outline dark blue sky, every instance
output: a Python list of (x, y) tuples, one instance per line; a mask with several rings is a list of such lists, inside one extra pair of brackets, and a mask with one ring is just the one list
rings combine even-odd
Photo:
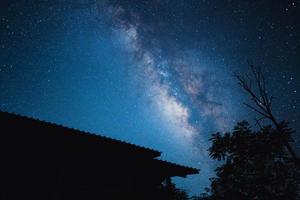
[(162, 158), (174, 162), (200, 168), (200, 175), (175, 180), (178, 185), (194, 193), (199, 193), (209, 183), (208, 178), (212, 176), (215, 165), (209, 158), (206, 151), (209, 145), (208, 138), (212, 132), (230, 130), (237, 121), (244, 119), (252, 120), (255, 114), (243, 107), (242, 102), (247, 99), (232, 76), (234, 72), (247, 73), (247, 59), (264, 68), (268, 75), (267, 79), (270, 91), (275, 97), (274, 111), (280, 119), (287, 119), (295, 129), (299, 131), (300, 55), (299, 9), (300, 1), (258, 1), (160, 0), (149, 1), (139, 0), (103, 1), (99, 0), (70, 0), (52, 1), (42, 0), (40, 1), (0, 1), (0, 106), (2, 110), (18, 113), (80, 129), (109, 136), (160, 150), (163, 154)]

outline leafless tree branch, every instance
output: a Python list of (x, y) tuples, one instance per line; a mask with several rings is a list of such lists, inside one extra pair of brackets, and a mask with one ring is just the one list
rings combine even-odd
[[(279, 122), (277, 120), (273, 114), (273, 112), (271, 106), (274, 98), (273, 96), (268, 94), (266, 84), (265, 78), (261, 67), (256, 67), (248, 61), (248, 65), (250, 66), (251, 73), (254, 78), (254, 88), (252, 83), (251, 78), (237, 74), (233, 75), (237, 78), (239, 84), (244, 91), (249, 95), (254, 105), (251, 105), (247, 103), (244, 103), (245, 107), (246, 106), (261, 116), (260, 118), (256, 119), (256, 124), (260, 126), (261, 127), (260, 121), (264, 119), (268, 119), (273, 123), (275, 127), (278, 131), (282, 132), (282, 129)], [(297, 165), (300, 169), (300, 162), (296, 154), (290, 144), (287, 141), (286, 146), (286, 147), (288, 151), (296, 162)]]

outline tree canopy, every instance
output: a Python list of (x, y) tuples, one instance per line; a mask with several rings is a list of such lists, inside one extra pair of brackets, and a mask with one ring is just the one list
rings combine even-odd
[(233, 131), (224, 134), (216, 133), (211, 136), (212, 145), (209, 150), (211, 158), (222, 161), (222, 165), (216, 168), (216, 177), (211, 179), (211, 187), (208, 192), (200, 199), (206, 199), (215, 200), (219, 199), (226, 200), (270, 200), (291, 200), (300, 199), (300, 171), (284, 146), (289, 142), (293, 142), (291, 137), (292, 131), (285, 122), (281, 122), (279, 131), (271, 126), (266, 126), (262, 127), (257, 131), (252, 131), (248, 122), (242, 121), (235, 126)]

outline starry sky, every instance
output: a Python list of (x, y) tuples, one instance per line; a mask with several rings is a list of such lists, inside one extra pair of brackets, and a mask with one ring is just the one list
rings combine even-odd
[[(300, 98), (300, 26), (299, 22), (300, 1), (274, 1), (204, 0), (54, 0), (25, 1), (5, 0), (0, 2), (0, 109), (25, 115), (108, 136), (162, 151), (162, 159), (202, 169), (201, 173), (186, 179), (175, 178), (175, 184), (193, 194), (199, 194), (209, 183), (208, 178), (213, 176), (216, 165), (208, 156), (209, 136), (216, 131), (229, 131), (237, 121), (244, 119), (252, 121), (256, 115), (241, 104), (248, 99), (233, 77), (233, 73), (248, 73), (247, 60), (263, 67), (267, 76), (268, 91), (276, 97), (273, 109), (279, 119), (286, 119), (295, 130), (299, 132)], [(300, 137), (296, 131), (295, 148), (299, 150)]]

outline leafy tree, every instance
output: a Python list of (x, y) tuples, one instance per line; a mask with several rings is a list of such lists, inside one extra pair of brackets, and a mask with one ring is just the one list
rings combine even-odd
[[(233, 131), (224, 134), (216, 133), (211, 136), (212, 145), (209, 149), (210, 155), (213, 159), (218, 160), (222, 162), (221, 166), (216, 168), (216, 177), (211, 178), (211, 186), (206, 193), (194, 200), (198, 200), (266, 200), (300, 200), (300, 161), (291, 144), (293, 142), (292, 135), (293, 132), (285, 121), (279, 121), (273, 113), (272, 106), (273, 97), (269, 93), (266, 87), (265, 78), (260, 68), (255, 67), (249, 63), (253, 80), (250, 76), (235, 75), (241, 87), (249, 96), (252, 103), (243, 103), (249, 108), (258, 114), (258, 118), (256, 118), (256, 125), (259, 125), (259, 130), (253, 131), (248, 122), (244, 121), (240, 122), (234, 127)], [(267, 120), (272, 124), (267, 126), (261, 123), (262, 120)]]
[(172, 182), (170, 178), (167, 178), (162, 185), (157, 189), (155, 197), (152, 198), (154, 199), (171, 200), (188, 200), (188, 196), (186, 192), (184, 190), (177, 188), (173, 182)]
[(162, 199), (167, 200), (188, 200), (188, 196), (186, 192), (184, 190), (177, 188), (176, 187), (174, 183), (172, 182), (170, 178), (166, 179), (164, 184), (162, 185), (161, 189), (161, 193), (163, 197)]
[(211, 184), (210, 195), (205, 199), (240, 200), (266, 200), (270, 199), (275, 200), (289, 200), (300, 199), (300, 173), (299, 169), (293, 161), (285, 148), (286, 143), (291, 141), (291, 135), (292, 131), (288, 128), (286, 123), (279, 124), (281, 131), (269, 126), (263, 126), (260, 130), (255, 132), (251, 130), (248, 122), (244, 121), (236, 125), (232, 133), (226, 133), (222, 135), (219, 133), (213, 134), (211, 139), (212, 145), (209, 150), (211, 158), (223, 161), (223, 165), (216, 169), (216, 178), (211, 178)]

